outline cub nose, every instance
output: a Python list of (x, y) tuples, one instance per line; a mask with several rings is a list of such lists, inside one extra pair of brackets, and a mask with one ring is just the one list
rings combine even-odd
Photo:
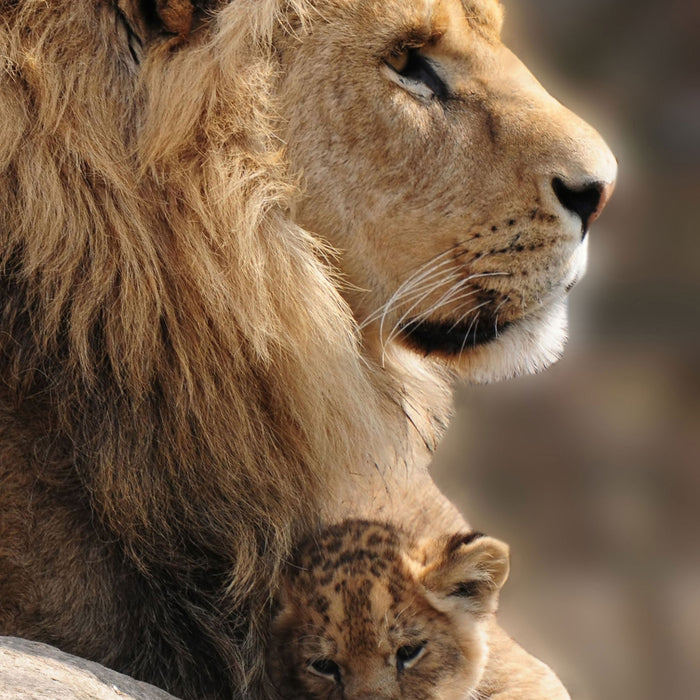
[(585, 236), (590, 224), (597, 219), (609, 200), (614, 189), (614, 183), (607, 183), (595, 181), (586, 183), (582, 185), (573, 185), (565, 183), (561, 178), (555, 177), (552, 181), (552, 188), (559, 201), (566, 209), (575, 214), (581, 219), (583, 236)]

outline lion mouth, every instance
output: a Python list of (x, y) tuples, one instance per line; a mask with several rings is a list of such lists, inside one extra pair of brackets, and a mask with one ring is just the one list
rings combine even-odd
[(401, 333), (406, 343), (415, 349), (426, 354), (440, 354), (450, 356), (458, 355), (473, 348), (482, 346), (492, 342), (509, 326), (510, 322), (499, 323), (492, 320), (483, 319), (482, 321), (466, 321), (459, 323), (446, 321), (410, 320), (401, 326)]

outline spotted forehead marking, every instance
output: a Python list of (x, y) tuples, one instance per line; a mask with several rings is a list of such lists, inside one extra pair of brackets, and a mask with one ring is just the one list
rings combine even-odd
[(408, 578), (403, 563), (404, 539), (399, 531), (393, 526), (365, 521), (349, 521), (326, 529), (321, 535), (306, 541), (299, 547), (294, 558), (294, 566), (290, 571), (290, 577), (297, 587), (306, 588), (305, 583), (313, 584), (314, 588), (332, 585), (337, 593), (350, 580), (357, 580), (365, 578), (369, 581), (403, 579)]
[(297, 592), (304, 595), (307, 606), (318, 613), (325, 624), (333, 622), (342, 626), (348, 636), (347, 642), (356, 650), (376, 648), (380, 622), (385, 627), (392, 624), (409, 589), (414, 583), (405, 563), (405, 553), (409, 539), (395, 526), (367, 521), (350, 521), (326, 529), (321, 535), (308, 540), (299, 547), (290, 576)]
[(309, 538), (298, 547), (294, 556), (294, 561), (297, 572), (309, 571), (320, 569), (324, 571), (334, 570), (340, 567), (348, 568), (354, 571), (377, 562), (395, 559), (399, 561), (402, 548), (406, 546), (405, 536), (399, 529), (392, 525), (368, 521), (354, 520), (329, 527), (320, 534)]

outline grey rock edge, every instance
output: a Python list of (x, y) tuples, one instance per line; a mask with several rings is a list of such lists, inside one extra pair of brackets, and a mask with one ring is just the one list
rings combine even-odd
[(12, 637), (0, 637), (0, 700), (178, 700), (171, 695), (151, 685), (137, 681), (98, 664), (65, 653), (48, 645)]

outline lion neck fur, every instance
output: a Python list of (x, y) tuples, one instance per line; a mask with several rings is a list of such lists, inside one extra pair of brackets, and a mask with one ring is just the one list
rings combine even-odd
[[(221, 9), (211, 30), (194, 36), (185, 52), (164, 41), (144, 52), (140, 66), (130, 60), (129, 39), (115, 22), (112, 6), (80, 0), (54, 2), (1, 2), (0, 50), (0, 283), (2, 291), (0, 350), (0, 406), (6, 414), (32, 415), (9, 446), (0, 445), (0, 465), (19, 451), (37, 480), (53, 481), (59, 469), (86, 493), (91, 518), (118, 540), (126, 556), (147, 576), (165, 569), (185, 588), (198, 591), (225, 613), (264, 609), (282, 558), (295, 538), (338, 503), (349, 510), (393, 509), (404, 495), (432, 488), (426, 465), (450, 412), (449, 374), (398, 351), (388, 359), (362, 352), (362, 340), (326, 259), (329, 252), (288, 218), (289, 202), (294, 193), (275, 134), (273, 96), (275, 62), (268, 41), (279, 21), (279, 4), (272, 0)], [(254, 618), (227, 653), (236, 694), (260, 675), (260, 631)], [(210, 592), (202, 582), (212, 564), (224, 581)], [(218, 621), (207, 630), (226, 648)], [(347, 495), (348, 471), (362, 497)], [(306, 3), (296, 2), (296, 14), (303, 19)]]

